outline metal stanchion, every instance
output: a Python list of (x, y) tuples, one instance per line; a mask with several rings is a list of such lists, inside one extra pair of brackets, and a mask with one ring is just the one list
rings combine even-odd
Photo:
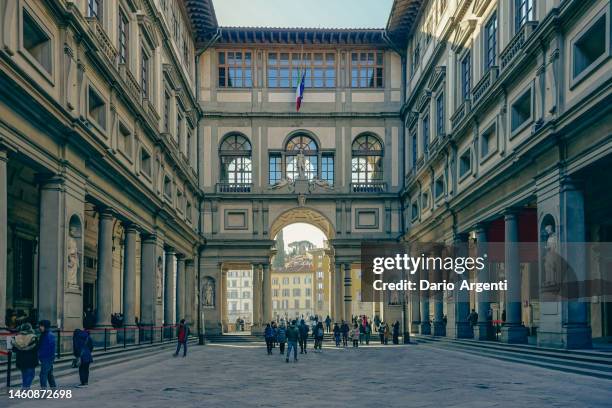
[(123, 347), (126, 348), (126, 327), (124, 324), (123, 329)]
[(107, 349), (107, 337), (108, 329), (106, 328), (104, 328), (104, 350), (106, 353)]

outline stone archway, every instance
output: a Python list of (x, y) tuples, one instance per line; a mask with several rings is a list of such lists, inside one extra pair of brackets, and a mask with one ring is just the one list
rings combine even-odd
[[(335, 227), (327, 216), (316, 209), (309, 207), (296, 207), (288, 209), (276, 216), (270, 225), (269, 231), (271, 239), (276, 239), (277, 235), (285, 228), (293, 224), (308, 224), (319, 230), (325, 237), (327, 244), (322, 248), (314, 248), (308, 251), (312, 256), (311, 260), (312, 282), (312, 294), (310, 300), (303, 299), (299, 301), (302, 305), (307, 304), (306, 308), (312, 308), (310, 312), (302, 311), (305, 317), (309, 313), (321, 316), (334, 315), (336, 311), (337, 294), (336, 287), (336, 271), (334, 267), (334, 248), (329, 244), (335, 237)], [(282, 317), (285, 310), (285, 318), (291, 317), (286, 314), (296, 312), (290, 306), (288, 311), (286, 306), (276, 309), (272, 308), (272, 299), (267, 299), (266, 295), (271, 296), (271, 288), (266, 288), (271, 277), (264, 277), (264, 289), (262, 293), (264, 305), (270, 307), (273, 318)], [(282, 277), (291, 278), (286, 275), (290, 271), (300, 263), (294, 265), (295, 259), (286, 264), (287, 268), (277, 269), (273, 267), (273, 256), (279, 248), (272, 247), (270, 255), (270, 275), (274, 271), (278, 292), (283, 287), (280, 282)], [(306, 289), (302, 288), (301, 294)], [(277, 298), (279, 305), (281, 300)], [(292, 304), (293, 300), (288, 300)]]
[(270, 237), (275, 238), (279, 231), (286, 226), (296, 223), (305, 223), (310, 224), (320, 229), (326, 236), (330, 240), (334, 238), (335, 234), (335, 229), (333, 224), (327, 217), (317, 210), (307, 207), (297, 207), (288, 210), (279, 215), (272, 223), (270, 227)]

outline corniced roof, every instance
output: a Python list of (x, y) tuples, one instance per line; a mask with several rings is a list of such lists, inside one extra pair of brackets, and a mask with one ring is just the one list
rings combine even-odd
[(300, 44), (345, 44), (356, 45), (360, 44), (375, 45), (384, 45), (384, 29), (361, 28), (349, 29), (304, 28), (264, 27), (221, 27), (219, 42), (224, 43), (248, 44), (257, 43)]
[(386, 29), (388, 37), (396, 44), (401, 47), (403, 47), (407, 44), (408, 37), (418, 16), (424, 1), (425, 0), (394, 0)]
[(195, 38), (194, 39), (196, 43), (206, 42), (213, 37), (218, 28), (218, 24), (214, 8), (211, 0), (183, 0), (190, 19)]

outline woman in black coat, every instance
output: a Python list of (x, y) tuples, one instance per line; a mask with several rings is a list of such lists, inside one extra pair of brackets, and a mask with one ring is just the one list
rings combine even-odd
[(25, 323), (20, 326), (19, 334), (13, 339), (12, 343), (13, 349), (16, 354), (16, 366), (21, 371), (22, 379), (22, 388), (26, 389), (30, 388), (35, 375), (35, 369), (38, 365), (38, 339), (29, 323)]

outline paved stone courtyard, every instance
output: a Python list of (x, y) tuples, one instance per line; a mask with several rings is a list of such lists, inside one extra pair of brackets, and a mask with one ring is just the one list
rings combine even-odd
[(612, 399), (612, 382), (588, 377), (495, 360), (423, 344), (404, 346), (372, 346), (350, 349), (324, 348), (322, 353), (309, 352), (305, 357), (298, 354), (299, 362), (287, 364), (275, 348), (275, 356), (267, 356), (263, 344), (247, 344), (192, 346), (187, 359), (159, 354), (92, 371), (89, 388), (76, 389), (77, 376), (60, 378), (59, 383), (62, 388), (73, 388), (72, 400), (9, 402), (13, 406), (109, 407), (169, 407), (173, 406), (224, 407), (320, 407), (361, 407), (365, 406), (422, 407), (600, 407), (609, 406)]

